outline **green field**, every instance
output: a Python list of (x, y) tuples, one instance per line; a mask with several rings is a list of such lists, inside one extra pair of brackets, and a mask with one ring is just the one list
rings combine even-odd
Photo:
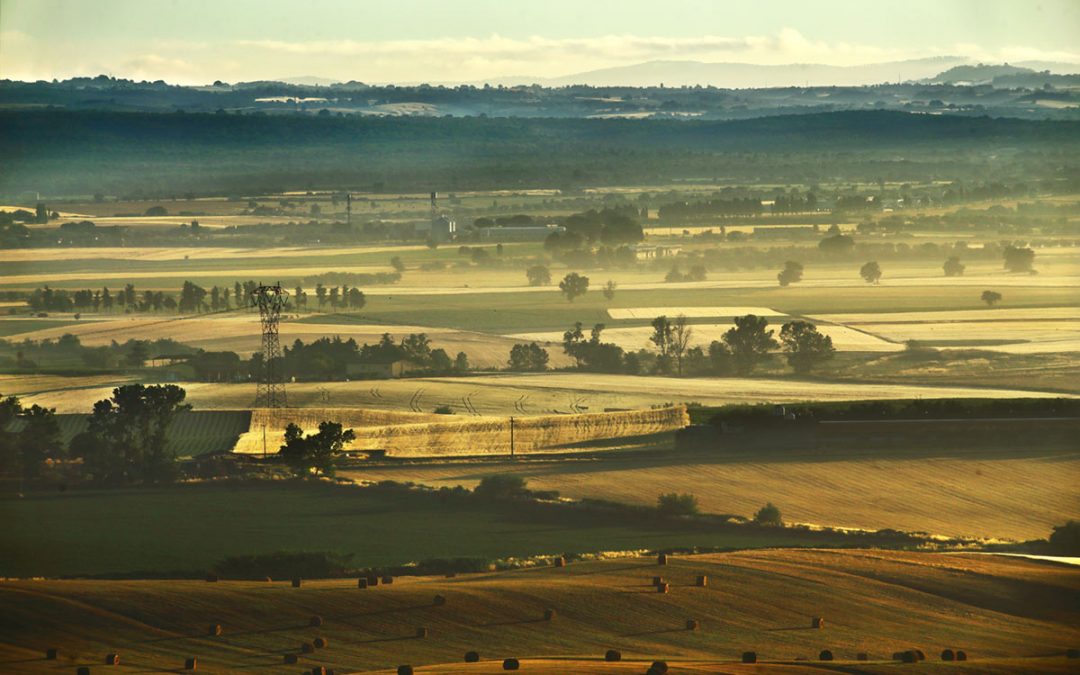
[(831, 546), (855, 544), (841, 536), (736, 527), (705, 529), (625, 516), (514, 508), (464, 499), (443, 501), (436, 495), (288, 482), (249, 484), (208, 484), (123, 490), (38, 493), (0, 498), (0, 543), (0, 576), (135, 574), (200, 574), (226, 556), (289, 550), (323, 550), (354, 554), (356, 566), (386, 566), (437, 558), (497, 558), (611, 550), (696, 546), (750, 548), (798, 545)]

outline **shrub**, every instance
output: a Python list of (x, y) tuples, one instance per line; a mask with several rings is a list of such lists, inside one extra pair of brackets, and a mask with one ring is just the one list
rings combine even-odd
[(674, 492), (659, 495), (657, 505), (657, 510), (661, 516), (682, 516), (695, 515), (699, 513), (699, 508), (697, 498), (692, 494), (679, 494)]
[(771, 526), (783, 526), (782, 516), (779, 508), (774, 505), (770, 501), (755, 513), (753, 520), (756, 524)]

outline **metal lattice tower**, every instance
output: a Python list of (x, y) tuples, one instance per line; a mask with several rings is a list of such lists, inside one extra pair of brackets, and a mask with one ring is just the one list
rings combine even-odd
[(287, 407), (282, 355), (279, 340), (279, 324), (281, 311), (287, 304), (289, 293), (279, 285), (261, 285), (251, 291), (251, 303), (259, 308), (262, 328), (262, 371), (258, 377), (255, 407), (278, 408)]

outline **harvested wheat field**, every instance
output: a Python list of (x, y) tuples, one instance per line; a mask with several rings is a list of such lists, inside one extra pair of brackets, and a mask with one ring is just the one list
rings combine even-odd
[(507, 419), (477, 417), (457, 419), (443, 415), (416, 413), (392, 413), (354, 409), (301, 409), (298, 414), (291, 410), (255, 411), (250, 431), (242, 435), (235, 448), (236, 452), (253, 454), (280, 447), (284, 441), (283, 428), (289, 423), (294, 423), (313, 433), (321, 421), (330, 420), (357, 427), (357, 438), (346, 447), (345, 451), (378, 451), (390, 457), (420, 457), (563, 453), (620, 447), (624, 439), (633, 439), (635, 443), (683, 428), (690, 422), (684, 405), (657, 409), (548, 416), (530, 416), (511, 422)]
[[(309, 382), (290, 383), (286, 386), (291, 407), (356, 407), (432, 413), (436, 407), (447, 406), (454, 414), (478, 416), (521, 416), (599, 412), (611, 409), (639, 409), (661, 404), (697, 402), (708, 405), (743, 403), (912, 398), (973, 398), (1060, 397), (1062, 393), (1000, 388), (825, 382), (808, 380), (753, 378), (703, 378), (689, 379), (563, 372), (481, 375), (465, 378), (416, 378), (323, 383)], [(22, 396), (26, 405), (34, 403), (57, 408), (58, 412), (87, 412), (94, 401), (107, 396), (115, 384), (130, 381), (121, 377), (14, 377), (0, 380), (0, 392)], [(256, 389), (252, 383), (236, 384), (182, 382), (195, 409), (251, 409)]]
[(1074, 486), (1080, 471), (1080, 449), (1068, 446), (987, 450), (967, 448), (927, 450), (917, 446), (882, 449), (870, 444), (862, 448), (741, 452), (663, 450), (558, 461), (535, 460), (476, 464), (380, 465), (346, 471), (342, 474), (357, 480), (413, 482), (438, 487), (474, 487), (485, 475), (512, 473), (526, 478), (531, 489), (559, 491), (563, 497), (603, 499), (652, 507), (661, 492), (694, 493), (703, 512), (750, 516), (767, 500), (779, 506), (786, 522), (878, 530), (888, 528), (955, 536), (1025, 540), (1047, 537), (1051, 527), (1080, 516), (1080, 495)]
[[(654, 557), (620, 558), (519, 571), (460, 575), (454, 579), (397, 577), (392, 585), (358, 591), (355, 579), (305, 580), (299, 589), (281, 581), (6, 581), (1, 583), (0, 661), (24, 673), (72, 672), (75, 666), (102, 664), (106, 653), (119, 653), (122, 664), (142, 671), (179, 670), (191, 656), (208, 672), (292, 673), (322, 666), (340, 673), (395, 672), (400, 664), (412, 664), (418, 673), (499, 672), (504, 658), (521, 658), (523, 672), (558, 673), (642, 672), (654, 659), (667, 661), (673, 673), (732, 672), (808, 672), (821, 649), (829, 649), (846, 672), (893, 672), (900, 664), (889, 661), (895, 652), (918, 648), (928, 659), (903, 671), (937, 672), (941, 650), (962, 648), (968, 656), (964, 672), (1069, 672), (1064, 650), (1080, 641), (1080, 568), (1009, 557), (856, 550), (774, 550), (673, 557), (661, 568)], [(744, 651), (754, 651), (763, 666), (743, 670), (738, 664)], [(649, 579), (661, 573), (669, 583), (669, 593), (657, 594)], [(301, 644), (323, 636), (327, 648), (302, 653)], [(623, 659), (618, 665), (603, 663), (608, 649), (618, 649)], [(476, 650), (482, 662), (465, 667), (462, 654)], [(867, 653), (868, 662), (851, 671), (859, 652)], [(810, 628), (812, 617), (825, 617), (823, 629)], [(44, 659), (48, 648), (59, 648), (58, 660)], [(685, 630), (688, 617), (699, 622), (699, 630)], [(708, 575), (708, 587), (694, 585), (699, 575)], [(207, 625), (221, 626), (221, 635), (208, 634)], [(313, 614), (321, 617), (322, 626), (311, 628)], [(299, 658), (293, 666), (284, 663), (290, 653)], [(546, 607), (554, 610), (552, 620), (543, 620)]]
[[(820, 332), (830, 337), (837, 351), (870, 352), (889, 352), (900, 351), (904, 349), (902, 342), (881, 337), (872, 333), (872, 329), (855, 329), (844, 326), (820, 324), (818, 328)], [(627, 350), (656, 349), (650, 339), (654, 332), (653, 328), (648, 326), (637, 327), (612, 327), (605, 330), (602, 335), (604, 340), (612, 342)], [(694, 324), (690, 326), (691, 331), (689, 345), (707, 348), (710, 343), (721, 339), (725, 333), (734, 326), (731, 322), (708, 324)], [(519, 340), (549, 342), (560, 342), (563, 332), (552, 331), (547, 332), (515, 334), (508, 337)], [(774, 329), (778, 334), (779, 324)]]

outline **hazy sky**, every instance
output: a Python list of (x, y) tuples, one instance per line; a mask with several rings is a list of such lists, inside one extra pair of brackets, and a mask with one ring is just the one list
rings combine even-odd
[(796, 63), (858, 64), (940, 55), (964, 56), (990, 62), (1034, 60), (1080, 62), (1080, 0), (652, 0), (353, 0), (0, 0), (0, 78), (32, 80), (99, 74), (191, 84), (305, 76), (372, 82), (461, 82), (520, 75), (547, 77), (651, 60), (727, 61), (765, 64)]

